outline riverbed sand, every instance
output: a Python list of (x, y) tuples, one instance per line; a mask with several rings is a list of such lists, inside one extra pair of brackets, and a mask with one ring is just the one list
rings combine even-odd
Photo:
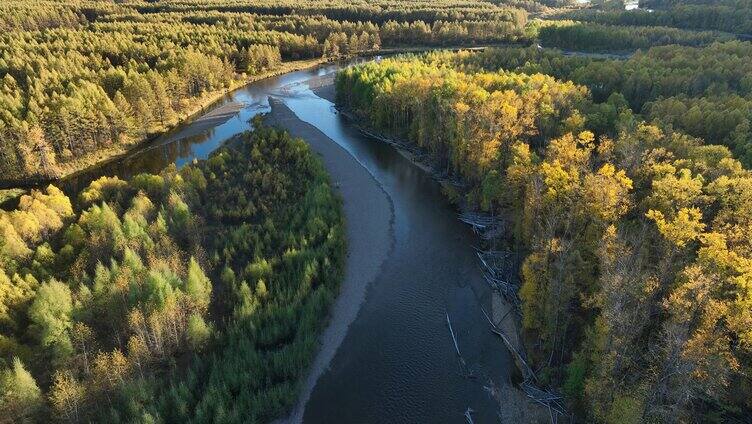
[(356, 316), (365, 297), (368, 285), (378, 276), (382, 264), (391, 252), (393, 243), (393, 208), (391, 200), (373, 176), (344, 149), (312, 125), (301, 120), (280, 100), (270, 98), (271, 112), (265, 118), (266, 123), (286, 129), (294, 136), (303, 138), (320, 157), (331, 177), (332, 182), (343, 199), (343, 208), (346, 222), (347, 256), (344, 277), (340, 289), (340, 293), (332, 308), (330, 320), (320, 339), (320, 348), (302, 385), (300, 396), (289, 417), (276, 422), (283, 423), (302, 423), (306, 405), (319, 377), (325, 372)]
[(210, 129), (218, 126), (229, 120), (238, 114), (247, 105), (242, 102), (229, 102), (195, 119), (187, 128), (183, 129), (174, 136), (174, 138), (185, 138), (201, 134)]
[(313, 85), (309, 85), (311, 89), (316, 95), (333, 103), (335, 103), (336, 92), (334, 83), (333, 82), (333, 76), (327, 81), (322, 81), (321, 83)]
[[(503, 384), (493, 390), (493, 396), (499, 404), (499, 418), (502, 423), (545, 422), (549, 421), (548, 411), (529, 398), (518, 388), (509, 384)], [(499, 329), (507, 335), (515, 349), (519, 351), (525, 351), (518, 334), (519, 323), (513, 311), (513, 305), (506, 301), (497, 293), (492, 293), (489, 301), (493, 319)], [(326, 76), (308, 85), (316, 95), (333, 103), (335, 102), (336, 92), (333, 76)], [(401, 153), (422, 169), (427, 170), (426, 166), (415, 159), (409, 152), (401, 151)], [(482, 321), (478, 325), (485, 325)]]

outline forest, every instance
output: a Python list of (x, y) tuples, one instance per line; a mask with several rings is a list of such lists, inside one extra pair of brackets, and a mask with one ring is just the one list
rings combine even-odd
[(341, 278), (345, 250), (340, 200), (333, 192), (323, 167), (303, 141), (259, 124), (257, 130), (242, 135), (204, 161), (180, 169), (170, 168), (158, 175), (140, 174), (127, 181), (114, 177), (101, 177), (72, 199), (52, 184), (23, 197), (15, 210), (0, 212), (0, 359), (0, 409), (3, 422), (177, 422), (181, 421), (266, 422), (284, 412), (295, 399), (298, 381), (313, 356), (317, 337)]
[[(314, 1), (288, 4), (249, 0), (131, 2), (11, 0), (0, 5), (0, 113), (0, 184), (7, 186), (49, 181), (82, 169), (117, 154), (160, 133), (208, 105), (217, 96), (251, 79), (313, 63), (385, 48), (413, 46), (466, 46), (508, 43), (528, 43), (537, 38), (546, 47), (587, 51), (629, 51), (670, 44), (701, 46), (730, 40), (733, 36), (715, 31), (691, 31), (673, 28), (674, 22), (642, 23), (616, 19), (587, 18), (590, 9), (573, 12), (578, 20), (631, 26), (614, 27), (595, 23), (564, 21), (529, 21), (527, 10), (539, 10), (544, 4), (528, 7), (523, 3), (449, 2), (362, 3), (326, 4)], [(706, 29), (727, 31), (729, 27), (724, 23)]]
[(324, 60), (399, 45), (469, 45), (516, 41), (525, 37), (526, 11), (477, 1), (458, 5), (416, 1), (413, 6), (337, 4), (323, 6), (318, 2), (294, 3), (296, 14), (291, 12), (292, 6), (265, 2), (194, 1), (144, 2), (75, 1), (11, 0), (0, 4), (0, 131), (0, 171), (3, 184), (50, 180), (83, 168), (157, 134), (206, 105), (209, 100), (256, 75), (285, 70), (285, 65), (308, 59)]
[[(660, 96), (631, 83), (616, 84), (601, 92), (589, 89), (590, 78), (627, 75), (634, 71), (666, 79), (653, 85), (668, 91), (659, 94), (701, 96), (726, 81), (724, 94), (746, 95), (745, 88), (732, 86), (746, 70), (739, 50), (749, 48), (749, 43), (716, 44), (700, 52), (678, 47), (656, 47), (627, 61), (594, 61), (531, 49), (505, 49), (474, 53), (434, 53), (390, 59), (346, 69), (337, 75), (337, 104), (383, 134), (405, 140), (430, 157), (435, 169), (462, 184), (445, 184), (445, 193), (463, 209), (484, 212), (501, 221), (502, 234), (491, 239), (491, 249), (510, 249), (523, 252), (518, 290), (526, 347), (539, 379), (566, 394), (570, 406), (582, 420), (608, 423), (741, 421), (750, 407), (750, 327), (752, 296), (747, 283), (750, 271), (748, 184), (752, 176), (727, 146), (714, 145), (666, 124), (653, 105), (646, 117), (638, 113), (643, 104)], [(705, 55), (717, 57), (712, 66), (726, 70), (727, 80), (706, 80), (686, 62), (703, 64)], [(682, 60), (685, 72), (659, 72)], [(599, 66), (600, 71), (586, 72), (587, 66)], [(546, 75), (551, 69), (569, 74)], [(605, 73), (603, 66), (612, 66), (615, 72)]]
[(342, 202), (321, 161), (304, 140), (254, 119), (250, 131), (228, 140), (204, 160), (127, 178), (101, 176), (79, 191), (66, 189), (65, 178), (124, 154), (208, 110), (227, 92), (268, 77), (357, 57), (378, 57), (340, 70), (335, 77), (337, 110), (361, 129), (411, 151), (439, 177), (443, 193), (461, 215), (482, 216), (489, 224), (474, 247), (510, 258), (512, 272), (490, 285), (516, 309), (525, 356), (541, 388), (562, 398), (570, 421), (603, 423), (748, 422), (752, 405), (752, 86), (752, 0), (641, 0), (637, 9), (626, 11), (624, 1), (522, 0), (280, 0), (7, 0), (0, 2), (0, 190), (0, 205), (6, 196), (18, 199), (0, 210), (0, 423), (65, 422), (77, 423), (274, 422), (292, 409), (338, 294), (348, 256)]
[[(646, 119), (665, 129), (672, 128), (713, 143), (728, 147), (745, 166), (752, 165), (752, 141), (750, 105), (752, 90), (752, 69), (747, 59), (752, 52), (752, 42), (732, 41), (701, 47), (661, 46), (638, 52), (626, 60), (607, 60), (578, 56), (567, 56), (555, 51), (530, 48), (506, 48), (490, 50), (474, 55), (453, 57), (450, 62), (467, 70), (498, 69), (549, 74), (559, 79), (568, 80), (587, 87), (598, 108), (615, 95), (635, 112), (643, 114)], [(607, 128), (599, 128), (598, 133), (604, 132)]]
[(640, 9), (632, 10), (608, 10), (586, 9), (561, 13), (568, 18), (575, 20), (614, 25), (665, 26), (688, 29), (703, 30), (714, 30), (746, 35), (752, 34), (752, 3), (748, 0), (640, 0)]
[(564, 20), (548, 23), (539, 29), (537, 36), (543, 46), (575, 51), (601, 52), (605, 51), (630, 52), (640, 49), (645, 49), (655, 46), (668, 45), (703, 46), (718, 42), (732, 41), (735, 37), (726, 33), (714, 31), (695, 31), (666, 27), (612, 26), (577, 22)]

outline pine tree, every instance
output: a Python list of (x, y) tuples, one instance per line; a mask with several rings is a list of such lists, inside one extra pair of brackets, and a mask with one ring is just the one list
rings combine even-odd
[(67, 285), (53, 279), (40, 287), (28, 313), (30, 319), (36, 328), (40, 344), (50, 351), (54, 359), (59, 361), (65, 359), (73, 352), (73, 348), (69, 332), (72, 325), (71, 315), (73, 307), (71, 293)]
[(174, 119), (174, 111), (172, 108), (171, 102), (163, 78), (157, 73), (152, 71), (148, 76), (154, 96), (155, 103), (154, 112), (155, 117), (163, 127)]
[(206, 276), (197, 261), (192, 256), (189, 263), (185, 286), (186, 292), (200, 309), (205, 311), (208, 308), (211, 298), (212, 285), (210, 280)]
[(0, 370), (0, 412), (4, 417), (9, 418), (13, 422), (21, 423), (34, 422), (34, 417), (42, 405), (43, 401), (41, 392), (34, 378), (24, 367), (20, 359), (15, 357), (11, 368), (6, 370)]
[(196, 314), (192, 314), (188, 319), (187, 337), (190, 347), (195, 350), (200, 349), (205, 346), (211, 335), (211, 329), (200, 315)]
[(85, 388), (70, 372), (64, 371), (57, 371), (54, 376), (53, 383), (50, 393), (50, 400), (58, 416), (74, 423), (79, 422), (82, 405), (86, 392)]
[(18, 147), (20, 155), (24, 163), (25, 171), (26, 175), (47, 178), (51, 178), (57, 176), (58, 170), (55, 155), (45, 138), (44, 133), (39, 126), (32, 126), (26, 133), (25, 141), (19, 143)]
[(120, 114), (122, 118), (122, 122), (121, 131), (129, 135), (133, 130), (135, 125), (134, 124), (135, 113), (131, 105), (120, 91), (117, 91), (114, 96), (113, 101), (115, 108)]

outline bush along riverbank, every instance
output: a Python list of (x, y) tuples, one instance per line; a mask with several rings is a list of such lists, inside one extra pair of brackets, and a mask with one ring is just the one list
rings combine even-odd
[(750, 231), (749, 207), (741, 194), (751, 177), (726, 147), (706, 145), (700, 140), (641, 121), (617, 92), (604, 103), (594, 103), (587, 88), (535, 72), (481, 71), (473, 62), (493, 63), (494, 50), (486, 54), (442, 53), (380, 61), (342, 70), (336, 78), (338, 105), (399, 146), (405, 146), (438, 171), (448, 196), (464, 209), (461, 218), (475, 227), (487, 241), (488, 250), (479, 253), (490, 285), (519, 308), (526, 352), (514, 352), (525, 378), (522, 390), (555, 411), (599, 422), (637, 422), (719, 417), (734, 418), (750, 407), (747, 395), (750, 346), (748, 319), (752, 298), (743, 281), (750, 277), (748, 243), (737, 235)]
[(178, 170), (170, 168), (158, 175), (141, 174), (128, 181), (103, 176), (71, 200), (53, 186), (24, 195), (15, 211), (0, 211), (0, 329), (0, 411), (13, 421), (58, 419), (73, 422), (187, 421), (266, 422), (284, 413), (295, 400), (300, 381), (317, 348), (317, 336), (324, 325), (342, 275), (345, 247), (341, 201), (333, 192), (323, 166), (303, 141), (255, 122), (256, 131), (243, 134), (205, 160)]

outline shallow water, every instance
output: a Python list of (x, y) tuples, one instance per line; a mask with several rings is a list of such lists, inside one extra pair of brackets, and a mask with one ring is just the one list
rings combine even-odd
[(130, 152), (124, 156), (92, 169), (87, 170), (62, 180), (63, 189), (70, 194), (85, 188), (92, 180), (104, 175), (126, 178), (144, 172), (157, 173), (173, 163), (179, 168), (197, 159), (205, 159), (225, 141), (234, 136), (252, 128), (248, 120), (258, 114), (270, 111), (268, 100), (269, 94), (283, 94), (288, 87), (315, 77), (335, 72), (341, 66), (335, 65), (326, 65), (313, 70), (298, 71), (251, 83), (228, 94), (208, 108), (206, 112), (182, 124), (151, 142)]
[[(476, 411), (473, 417), (476, 423), (496, 422), (497, 406), (483, 386), (491, 379), (496, 383), (507, 381), (513, 363), (502, 343), (488, 330), (479, 305), (488, 305), (488, 291), (471, 247), (479, 242), (469, 229), (458, 221), (456, 212), (441, 194), (439, 185), (393, 148), (364, 136), (338, 114), (331, 103), (315, 95), (305, 83), (309, 79), (335, 72), (338, 65), (329, 65), (316, 70), (296, 72), (250, 84), (228, 95), (211, 109), (233, 110), (232, 104), (243, 104), (236, 115), (218, 113), (187, 123), (128, 156), (64, 181), (64, 189), (71, 195), (101, 175), (129, 176), (142, 172), (156, 172), (173, 163), (179, 166), (207, 156), (229, 138), (251, 128), (248, 120), (258, 113), (270, 111), (267, 96), (272, 95), (282, 100), (300, 119), (313, 125), (345, 149), (370, 172), (391, 199), (394, 209), (393, 229), (394, 244), (377, 277), (370, 285), (358, 312), (328, 369), (317, 382), (305, 410), (304, 421), (314, 423), (465, 423), (464, 412), (468, 407)], [(461, 367), (446, 322), (446, 313), (450, 315), (459, 348), (468, 367)], [(466, 378), (470, 369), (476, 378)]]
[[(371, 172), (393, 201), (395, 246), (380, 275), (372, 284), (359, 314), (331, 364), (330, 370), (319, 380), (306, 409), (304, 421), (312, 423), (339, 422), (448, 423), (464, 421), (463, 413), (469, 407), (475, 410), (476, 423), (493, 422), (496, 408), (482, 385), (487, 377), (499, 378), (508, 374), (509, 358), (502, 344), (488, 330), (478, 303), (487, 291), (471, 246), (478, 242), (473, 234), (457, 220), (456, 211), (447, 203), (435, 181), (391, 147), (365, 137), (332, 111), (332, 104), (311, 94), (283, 100), (300, 118), (312, 124), (347, 150)], [(446, 322), (448, 311), (462, 356), (476, 375), (475, 380), (464, 377)]]

